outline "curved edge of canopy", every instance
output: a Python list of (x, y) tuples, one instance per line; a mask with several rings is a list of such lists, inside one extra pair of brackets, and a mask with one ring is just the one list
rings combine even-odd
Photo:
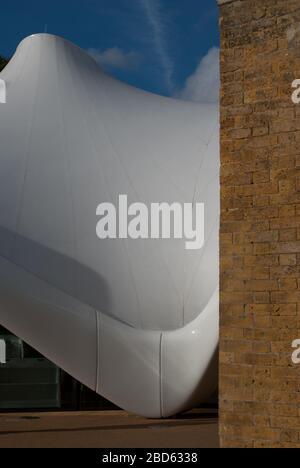
[(2, 324), (67, 372), (90, 388), (124, 409), (147, 417), (158, 418), (170, 416), (191, 408), (207, 399), (217, 387), (218, 307), (218, 289), (196, 319), (183, 328), (174, 331), (144, 330), (134, 328), (89, 307), (70, 296), (60, 291), (0, 256), (0, 318)]

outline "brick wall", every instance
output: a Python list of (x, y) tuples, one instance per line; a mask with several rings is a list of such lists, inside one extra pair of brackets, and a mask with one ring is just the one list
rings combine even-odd
[(220, 278), (221, 282), (220, 341), (220, 425), (221, 443), (223, 447), (300, 447), (300, 366), (291, 364), (292, 341), (300, 337), (300, 107), (291, 102), (292, 81), (300, 78), (300, 0), (220, 0), (221, 49), (221, 241)]

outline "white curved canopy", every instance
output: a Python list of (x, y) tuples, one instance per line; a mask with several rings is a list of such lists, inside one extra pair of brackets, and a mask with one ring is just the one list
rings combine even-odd
[[(187, 408), (210, 395), (216, 383), (215, 354), (218, 338), (218, 263), (219, 183), (218, 106), (196, 104), (157, 96), (131, 87), (105, 74), (88, 54), (65, 40), (46, 34), (29, 36), (19, 46), (14, 57), (0, 75), (6, 86), (6, 104), (0, 104), (0, 322), (88, 386), (126, 409), (154, 417), (170, 415)], [(96, 209), (100, 202), (113, 202), (117, 207), (119, 194), (127, 194), (129, 203), (142, 202), (148, 205), (155, 202), (180, 203), (203, 202), (205, 206), (205, 246), (199, 250), (185, 250), (185, 239), (110, 239), (100, 240), (96, 235)]]

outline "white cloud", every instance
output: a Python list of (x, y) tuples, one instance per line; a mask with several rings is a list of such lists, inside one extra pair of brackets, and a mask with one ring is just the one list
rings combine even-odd
[(95, 49), (89, 49), (88, 51), (91, 56), (104, 68), (109, 67), (124, 70), (132, 70), (136, 68), (141, 60), (141, 55), (137, 52), (132, 51), (128, 52), (124, 52), (123, 50), (118, 47), (114, 47), (106, 50), (102, 51)]
[(187, 79), (183, 89), (178, 93), (178, 97), (190, 101), (210, 103), (219, 103), (220, 80), (219, 57), (219, 48), (213, 47), (208, 52), (206, 56), (202, 58), (194, 73)]
[(146, 15), (149, 24), (152, 30), (152, 38), (158, 58), (160, 62), (161, 67), (164, 73), (164, 77), (167, 88), (171, 94), (174, 90), (173, 76), (174, 68), (173, 63), (169, 55), (168, 50), (166, 38), (166, 28), (164, 24), (163, 18), (161, 14), (161, 5), (159, 0), (141, 0), (141, 3)]

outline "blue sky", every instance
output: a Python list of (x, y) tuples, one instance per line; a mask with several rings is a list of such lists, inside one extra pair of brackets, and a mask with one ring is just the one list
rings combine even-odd
[[(90, 52), (102, 66), (119, 78), (131, 84), (159, 94), (181, 96), (193, 100), (200, 100), (211, 91), (207, 87), (212, 84), (212, 80), (217, 80), (217, 48), (219, 44), (218, 21), (218, 9), (215, 0), (79, 0), (65, 1), (53, 0), (49, 1), (33, 0), (21, 1), (11, 0), (1, 4), (0, 54), (10, 57), (21, 40), (32, 33), (44, 32), (45, 28), (51, 33), (65, 37)], [(199, 80), (204, 84), (200, 91), (201, 84)]]

